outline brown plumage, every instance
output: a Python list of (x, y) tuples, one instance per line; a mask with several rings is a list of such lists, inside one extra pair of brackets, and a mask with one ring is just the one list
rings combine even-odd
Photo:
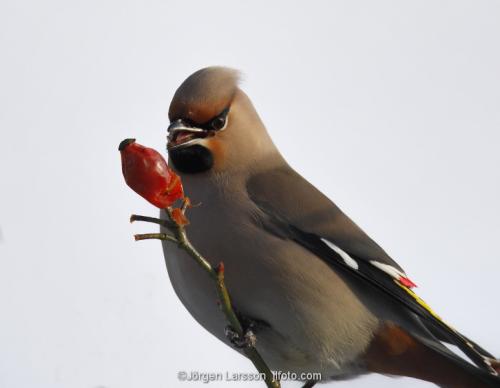
[[(181, 174), (187, 195), (202, 204), (190, 213), (189, 235), (193, 243), (214, 265), (221, 261), (225, 262), (227, 283), (235, 307), (246, 321), (256, 321), (257, 348), (272, 369), (287, 372), (321, 372), (324, 380), (349, 378), (371, 372), (413, 377), (450, 387), (500, 387), (500, 379), (495, 376), (490, 354), (445, 324), (410, 290), (403, 270), (395, 261), (332, 202), (291, 168), (279, 153), (248, 97), (238, 86), (238, 73), (231, 69), (217, 67), (200, 70), (188, 78), (175, 93), (169, 112), (171, 122), (168, 147), (171, 165)], [(224, 319), (214, 302), (216, 298), (211, 280), (180, 250), (165, 242), (165, 257), (170, 279), (178, 296), (196, 320), (218, 338), (229, 344), (223, 333)], [(441, 342), (448, 342), (458, 346), (477, 366), (468, 363), (447, 349)]]
[(207, 122), (218, 114), (224, 109), (230, 106), (236, 92), (239, 79), (239, 73), (235, 70), (222, 67), (212, 67), (197, 71), (184, 81), (177, 90), (173, 98), (169, 111), (169, 117), (171, 121), (182, 119), (190, 121), (197, 124), (203, 124)]
[(368, 370), (378, 373), (390, 375), (411, 377), (431, 382), (443, 387), (464, 388), (490, 388), (493, 380), (484, 375), (484, 380), (474, 373), (474, 366), (455, 362), (446, 355), (441, 353), (419, 341), (403, 329), (392, 323), (388, 322), (377, 331), (364, 357)]

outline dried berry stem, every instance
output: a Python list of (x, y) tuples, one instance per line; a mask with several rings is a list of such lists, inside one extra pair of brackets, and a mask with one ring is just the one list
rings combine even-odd
[[(168, 219), (164, 220), (150, 217), (139, 216), (135, 215), (131, 216), (131, 222), (136, 221), (142, 221), (155, 223), (163, 226), (171, 230), (174, 234), (174, 236), (164, 233), (139, 234), (135, 236), (135, 240), (154, 239), (167, 240), (175, 243), (189, 254), (208, 274), (215, 282), (217, 294), (220, 301), (221, 309), (225, 316), (227, 321), (233, 330), (236, 331), (242, 339), (245, 335), (245, 331), (232, 306), (230, 296), (224, 281), (224, 267), (222, 262), (217, 268), (213, 268), (211, 264), (193, 247), (188, 238), (184, 226), (177, 224), (172, 215), (172, 208), (165, 209)], [(268, 388), (280, 388), (281, 386), (279, 381), (275, 379), (272, 372), (254, 346), (249, 346), (242, 349), (245, 354), (252, 362), (258, 371), (265, 375), (265, 381)], [(182, 208), (183, 213), (187, 209), (188, 205), (186, 202)]]
[(178, 240), (173, 236), (163, 233), (148, 233), (146, 234), (138, 234), (134, 235), (135, 241), (145, 240), (152, 239), (156, 239), (172, 241), (173, 242), (178, 243)]
[(153, 223), (164, 226), (169, 228), (172, 227), (172, 226), (168, 220), (164, 220), (153, 217), (151, 217), (139, 215), (132, 214), (130, 217), (130, 222), (132, 223), (136, 221), (141, 221)]

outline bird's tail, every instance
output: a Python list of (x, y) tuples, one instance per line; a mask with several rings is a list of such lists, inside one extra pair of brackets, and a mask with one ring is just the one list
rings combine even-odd
[[(410, 334), (399, 326), (392, 324), (386, 324), (376, 335), (366, 355), (366, 362), (369, 370), (373, 372), (392, 375), (412, 377), (428, 381), (442, 387), (453, 388), (481, 388), (500, 387), (500, 378), (484, 370), (473, 365), (459, 357), (438, 342)], [(491, 359), (492, 368), (500, 372), (500, 361)]]
[(492, 368), (496, 371), (499, 376), (500, 374), (500, 360), (491, 359), (490, 361)]

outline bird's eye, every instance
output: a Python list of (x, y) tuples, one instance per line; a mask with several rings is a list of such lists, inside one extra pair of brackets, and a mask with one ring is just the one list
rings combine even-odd
[(212, 120), (210, 124), (211, 128), (212, 129), (217, 131), (221, 130), (226, 126), (227, 118), (227, 110)]
[(218, 130), (222, 129), (225, 125), (225, 118), (223, 117), (218, 117), (213, 120), (211, 125), (214, 130)]

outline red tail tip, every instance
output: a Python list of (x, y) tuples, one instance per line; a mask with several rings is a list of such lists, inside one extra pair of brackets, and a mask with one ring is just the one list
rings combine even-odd
[(408, 278), (404, 277), (400, 277), (399, 282), (404, 286), (410, 288), (414, 288), (418, 286), (414, 283)]

